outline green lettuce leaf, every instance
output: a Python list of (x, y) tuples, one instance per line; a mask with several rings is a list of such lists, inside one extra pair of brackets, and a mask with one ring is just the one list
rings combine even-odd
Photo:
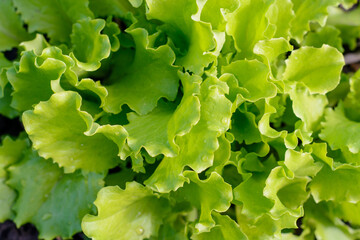
[[(303, 121), (306, 129), (311, 131), (315, 131), (321, 129), (320, 122), (322, 119), (325, 109), (328, 103), (326, 96), (319, 94), (310, 94), (308, 89), (300, 84), (297, 84), (294, 88), (290, 90), (289, 94), (292, 101), (293, 101), (292, 106), (295, 115)], [(313, 106), (310, 109), (309, 106)]]
[(95, 16), (100, 17), (108, 16), (110, 15), (119, 17), (124, 18), (128, 17), (128, 13), (130, 13), (135, 12), (135, 8), (131, 5), (130, 1), (118, 0), (105, 0), (101, 1), (97, 0), (89, 0), (89, 7), (91, 10), (95, 15)]
[(258, 129), (257, 124), (255, 120), (255, 116), (253, 113), (245, 111), (246, 112), (237, 111), (233, 114), (231, 124), (231, 133), (233, 133), (236, 140), (240, 143), (245, 142), (245, 144), (249, 145), (255, 143), (261, 142), (261, 135)]
[(31, 39), (31, 36), (23, 27), (23, 24), (21, 20), (19, 15), (16, 13), (15, 9), (11, 0), (4, 0), (0, 2), (0, 51), (9, 50), (14, 47), (16, 47), (20, 42)]
[(159, 154), (163, 154), (166, 156), (175, 156), (176, 154), (170, 145), (168, 138), (168, 128), (172, 117), (174, 113), (175, 107), (173, 104), (167, 104), (159, 101), (158, 107), (154, 109), (151, 113), (147, 114), (148, 115), (139, 116), (132, 112), (128, 114), (128, 119), (130, 123), (124, 127), (130, 135), (127, 140), (130, 147), (134, 152), (138, 153), (143, 146), (151, 156), (155, 156)]
[(39, 155), (45, 158), (51, 158), (61, 166), (65, 167), (66, 171), (72, 172), (79, 168), (92, 171), (101, 172), (113, 167), (118, 163), (125, 141), (127, 134), (126, 130), (120, 125), (109, 125), (99, 126), (88, 113), (80, 110), (82, 100), (79, 94), (69, 91), (53, 94), (51, 98), (46, 102), (42, 102), (35, 106), (34, 110), (29, 110), (24, 113), (22, 118), (25, 129), (33, 143), (33, 147), (39, 151)]
[(21, 42), (20, 45), (24, 50), (25, 51), (29, 51), (33, 50), (36, 55), (41, 55), (41, 54), (45, 48), (50, 47), (50, 45), (45, 38), (44, 35), (37, 33), (35, 37), (32, 40)]
[[(224, 212), (230, 207), (230, 203), (232, 199), (232, 189), (230, 185), (226, 183), (220, 175), (214, 172), (205, 180), (200, 180), (196, 172), (192, 171), (186, 171), (182, 174), (186, 177), (189, 178), (190, 182), (185, 184), (182, 188), (178, 189), (174, 194), (176, 198), (185, 200), (190, 202), (194, 206), (200, 210), (200, 214), (199, 219), (195, 226), (198, 232), (207, 232), (215, 226), (215, 222), (211, 215), (212, 211)], [(207, 197), (211, 195), (211, 198)]]
[(101, 189), (95, 202), (94, 203), (98, 209), (98, 216), (86, 215), (82, 222), (82, 229), (87, 236), (97, 240), (105, 239), (118, 239), (123, 238), (131, 240), (145, 239), (151, 236), (156, 236), (163, 219), (170, 211), (170, 204), (168, 200), (154, 193), (149, 189), (136, 182), (131, 182), (126, 185), (125, 191), (116, 186), (112, 186)]
[[(11, 106), (12, 98), (11, 94), (13, 90), (10, 84), (6, 84), (6, 85), (3, 91), (3, 95), (0, 100), (0, 114), (12, 119), (19, 116), (20, 113), (15, 109), (12, 107)], [(0, 83), (2, 78), (6, 78), (6, 82), (7, 82), (6, 73), (6, 71), (3, 71), (3, 76), (1, 73), (0, 76)], [(0, 93), (1, 95), (1, 90)]]
[[(195, 126), (191, 128), (190, 132), (182, 136), (176, 137), (176, 144), (180, 147), (180, 151), (177, 156), (172, 158), (168, 157), (164, 158), (151, 177), (145, 181), (146, 185), (159, 192), (168, 192), (176, 189), (183, 185), (186, 178), (182, 173), (185, 166), (189, 166), (197, 172), (201, 172), (212, 165), (214, 157), (214, 153), (219, 147), (218, 138), (229, 128), (231, 113), (231, 102), (224, 96), (228, 89), (227, 85), (216, 78), (210, 77), (201, 84), (200, 95), (199, 97), (201, 106), (200, 111), (200, 119)], [(201, 148), (195, 147), (199, 145), (203, 146)]]
[(228, 22), (226, 30), (227, 34), (228, 34), (234, 38), (235, 46), (237, 51), (240, 52), (241, 57), (248, 57), (253, 55), (253, 49), (255, 45), (258, 41), (263, 40), (270, 37), (274, 34), (274, 29), (268, 28), (269, 22), (265, 15), (274, 0), (267, 1), (261, 0), (245, 0), (247, 1), (242, 1), (240, 7), (232, 13), (228, 14), (226, 18)]
[(293, 46), (284, 38), (271, 38), (273, 39), (265, 40), (261, 40), (257, 43), (255, 45), (253, 50), (255, 54), (262, 56), (265, 62), (269, 64), (275, 61), (278, 56), (289, 51), (293, 51)]
[(344, 106), (345, 115), (351, 120), (358, 122), (360, 121), (360, 113), (359, 109), (360, 105), (360, 71), (358, 70), (350, 79), (350, 92), (348, 92), (346, 97), (343, 102)]
[(135, 40), (136, 48), (134, 59), (131, 65), (124, 68), (118, 68), (116, 74), (110, 77), (106, 87), (108, 91), (108, 94), (104, 108), (106, 112), (116, 113), (120, 113), (122, 105), (126, 104), (137, 113), (142, 115), (148, 113), (155, 108), (159, 99), (164, 97), (172, 101), (176, 96), (178, 88), (178, 78), (177, 74), (178, 68), (172, 65), (175, 59), (175, 55), (169, 46), (165, 45), (155, 49), (149, 47), (148, 32), (144, 29), (136, 29), (129, 32)]
[(69, 42), (70, 38), (69, 37), (72, 28), (72, 24), (81, 19), (89, 17), (93, 17), (93, 13), (88, 9), (88, 0), (80, 0), (75, 2), (68, 0), (62, 0), (51, 2), (44, 0), (33, 0), (29, 1), (25, 0), (13, 0), (15, 6), (20, 13), (22, 18), (29, 26), (29, 32), (33, 32), (38, 31), (47, 34), (53, 42), (54, 41)]
[[(315, 176), (310, 185), (311, 193), (315, 201), (319, 202), (324, 200), (327, 201), (331, 200), (337, 202), (347, 202), (356, 203), (360, 201), (360, 195), (356, 189), (360, 188), (359, 187), (360, 177), (359, 170), (360, 172), (360, 167), (347, 164), (344, 164), (337, 167), (332, 168), (326, 164), (319, 173)], [(350, 182), (353, 184), (348, 184)]]
[(199, 74), (204, 71), (202, 70), (217, 58), (211, 51), (217, 46), (214, 38), (214, 34), (211, 30), (211, 26), (210, 24), (199, 21), (198, 17), (191, 17), (199, 11), (198, 1), (194, 0), (174, 1), (148, 0), (146, 2), (149, 9), (147, 13), (148, 19), (156, 19), (165, 23), (163, 27), (164, 31), (167, 32), (174, 43), (183, 53), (177, 57), (176, 64), (184, 66), (186, 70)]
[(259, 99), (273, 97), (276, 95), (276, 86), (268, 81), (269, 73), (268, 67), (264, 64), (257, 60), (239, 60), (231, 63), (230, 65), (223, 67), (222, 72), (225, 73), (221, 78), (222, 81), (230, 81), (231, 77), (226, 74), (227, 73), (233, 74), (237, 80), (238, 87), (236, 89), (239, 94), (245, 99), (252, 102), (258, 101)]
[(73, 49), (73, 53), (71, 55), (76, 61), (77, 65), (81, 68), (87, 71), (94, 71), (98, 69), (101, 65), (100, 61), (110, 56), (111, 46), (110, 41), (108, 36), (101, 33), (107, 23), (102, 19), (92, 19), (87, 18), (78, 21), (74, 24), (72, 28), (71, 41)]
[(134, 113), (129, 113), (128, 116), (129, 124), (124, 127), (128, 131), (129, 136), (127, 141), (131, 149), (137, 154), (143, 146), (151, 156), (162, 154), (169, 157), (173, 157), (177, 155), (179, 148), (175, 141), (175, 137), (179, 135), (183, 135), (190, 131), (191, 127), (199, 121), (200, 115), (200, 105), (199, 98), (195, 95), (199, 94), (201, 77), (194, 76), (192, 77), (188, 74), (179, 73), (183, 88), (184, 95), (179, 105), (177, 106), (171, 103), (159, 102), (158, 107), (148, 114), (140, 116)]
[(103, 33), (107, 35), (108, 35), (111, 45), (111, 51), (114, 52), (118, 51), (120, 47), (120, 42), (118, 36), (120, 33), (121, 32), (118, 25), (114, 22), (110, 21), (113, 20), (109, 17), (106, 22), (105, 28), (103, 29)]
[(246, 240), (248, 239), (244, 233), (242, 232), (237, 223), (228, 216), (219, 214), (214, 212), (213, 217), (216, 223), (216, 226), (209, 231), (211, 232), (205, 232), (195, 235), (192, 236), (192, 239), (197, 240), (224, 240), (231, 239)]
[(340, 30), (341, 34), (340, 35), (341, 38), (343, 43), (348, 45), (351, 50), (355, 49), (357, 45), (357, 40), (360, 36), (360, 23), (355, 19), (358, 19), (360, 15), (360, 8), (358, 7), (352, 11), (344, 11), (340, 9), (334, 8), (329, 8), (329, 17), (327, 23), (327, 24), (335, 27)]
[[(264, 196), (263, 192), (265, 186), (265, 182), (270, 172), (269, 170), (264, 171), (265, 169), (264, 165), (261, 163), (257, 157), (253, 160), (257, 162), (264, 169), (260, 169), (251, 173), (245, 174), (243, 176), (244, 179), (242, 183), (237, 186), (234, 190), (234, 204), (238, 205), (242, 204), (241, 213), (250, 219), (258, 219), (262, 217), (262, 215), (267, 214), (274, 205), (272, 201)], [(273, 165), (272, 161), (273, 159), (269, 158), (264, 164), (269, 166)], [(252, 154), (248, 154), (245, 158), (244, 164), (251, 159)]]
[(335, 0), (330, 0), (326, 1), (318, 0), (292, 0), (294, 6), (293, 8), (295, 16), (291, 24), (292, 25), (291, 32), (292, 37), (296, 39), (299, 43), (302, 40), (305, 33), (310, 30), (310, 22), (316, 22), (323, 26), (326, 22), (326, 18), (328, 14), (327, 9), (330, 6), (336, 6), (341, 1)]
[(326, 141), (333, 150), (342, 149), (346, 149), (355, 154), (360, 152), (360, 141), (357, 136), (358, 136), (360, 129), (360, 123), (352, 121), (347, 118), (344, 113), (344, 109), (343, 104), (339, 104), (334, 110), (330, 109), (326, 109), (325, 114), (325, 120), (322, 124), (322, 128), (321, 132), (319, 136), (322, 140)]
[(1, 191), (0, 200), (0, 221), (3, 222), (7, 220), (12, 218), (14, 214), (12, 210), (11, 211), (11, 207), (16, 197), (16, 192), (5, 183), (5, 179), (1, 178), (0, 179), (0, 193)]
[[(16, 213), (14, 221), (18, 226), (30, 222), (34, 224), (40, 232), (39, 237), (45, 239), (52, 239), (58, 235), (68, 238), (77, 232), (81, 230), (80, 222), (83, 216), (91, 210), (91, 202), (95, 199), (97, 191), (103, 186), (102, 175), (91, 173), (84, 176), (79, 172), (72, 174), (64, 175), (61, 169), (54, 164), (39, 157), (35, 151), (27, 150), (22, 160), (9, 168), (10, 178), (7, 183), (17, 191), (18, 195), (13, 208)], [(62, 208), (62, 211), (57, 211)]]
[(6, 184), (6, 180), (8, 176), (7, 171), (7, 167), (15, 163), (21, 159), (23, 155), (24, 150), (26, 149), (28, 144), (26, 140), (22, 138), (19, 138), (13, 141), (10, 137), (6, 136), (2, 141), (2, 145), (0, 147), (0, 192), (2, 193), (0, 196), (0, 222), (2, 222), (13, 217), (13, 213), (11, 207), (16, 197), (16, 192)]
[(70, 57), (64, 56), (59, 48), (55, 47), (50, 47), (43, 50), (42, 54), (39, 56), (32, 51), (24, 52), (19, 63), (15, 63), (13, 67), (7, 70), (6, 74), (8, 80), (14, 89), (11, 106), (20, 111), (28, 110), (35, 104), (41, 101), (48, 100), (53, 92), (52, 86), (58, 85), (61, 75), (66, 71), (66, 64), (57, 57), (61, 54), (68, 61), (72, 61)]
[(295, 16), (293, 9), (293, 4), (291, 0), (275, 0), (274, 2), (269, 8), (266, 14), (266, 15), (268, 19), (269, 23), (275, 26), (276, 30), (273, 37), (276, 38), (281, 38), (289, 39), (290, 35), (291, 24)]
[(306, 35), (304, 39), (303, 44), (307, 46), (312, 46), (318, 48), (319, 48), (324, 44), (337, 48), (340, 52), (344, 51), (342, 44), (342, 39), (340, 38), (340, 34), (341, 32), (336, 28), (332, 26), (326, 26), (322, 28), (318, 28), (315, 32), (310, 32)]
[(9, 166), (15, 163), (20, 160), (21, 160), (23, 153), (23, 152), (26, 148), (28, 144), (26, 140), (22, 138), (19, 138), (15, 140), (8, 136), (7, 136), (2, 140), (2, 144), (0, 147), (0, 178), (6, 178), (7, 174), (5, 169)]
[[(293, 51), (289, 58), (286, 61), (286, 69), (283, 76), (284, 81), (290, 82), (290, 84), (296, 83), (302, 83), (309, 89), (310, 93), (317, 93), (324, 94), (334, 89), (340, 83), (340, 75), (342, 68), (344, 65), (344, 59), (341, 53), (336, 49), (327, 45), (323, 45), (321, 48), (303, 47), (297, 50)], [(313, 59), (310, 61), (307, 59)]]
[(303, 219), (303, 227), (305, 230), (302, 235), (305, 239), (315, 239), (313, 238), (322, 239), (326, 239), (333, 240), (340, 239), (349, 240), (359, 238), (356, 236), (356, 232), (334, 216), (331, 212), (330, 207), (328, 203), (324, 201), (316, 204), (313, 199), (309, 199), (304, 206), (306, 213)]
[[(56, 165), (39, 157), (36, 151), (28, 150), (20, 163), (13, 165), (9, 168), (10, 178), (7, 183), (9, 185), (18, 191), (18, 196), (14, 205), (13, 208), (16, 213), (14, 220), (18, 227), (19, 226), (31, 221), (33, 216), (35, 215), (45, 201), (52, 188), (56, 183), (62, 172)], [(31, 203), (32, 207), (30, 209), (27, 205)]]
[(226, 29), (226, 25), (227, 23), (225, 15), (230, 13), (237, 9), (239, 6), (240, 2), (237, 0), (222, 1), (212, 0), (207, 0), (201, 10), (200, 18), (202, 21), (211, 23), (212, 29), (216, 30), (223, 31)]

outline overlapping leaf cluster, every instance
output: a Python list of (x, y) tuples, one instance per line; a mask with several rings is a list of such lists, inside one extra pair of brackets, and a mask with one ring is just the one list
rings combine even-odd
[[(349, 0), (180, 0), (56, 0), (0, 0), (0, 50), (4, 52), (16, 47), (19, 56), (11, 62), (0, 52), (0, 113), (9, 118), (20, 117), (26, 131), (17, 138), (3, 137), (0, 149), (0, 222), (10, 218), (19, 226), (30, 222), (38, 228), (41, 238), (51, 239), (57, 236), (68, 238), (80, 230), (93, 239), (152, 239), (215, 239), (360, 239), (360, 73), (342, 74), (344, 43), (353, 50), (360, 35), (360, 8), (347, 12), (337, 6), (350, 7), (357, 1)], [(303, 232), (293, 231), (300, 226)]]

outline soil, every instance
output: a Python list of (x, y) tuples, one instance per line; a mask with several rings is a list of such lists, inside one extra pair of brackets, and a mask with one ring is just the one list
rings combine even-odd
[[(38, 232), (36, 228), (31, 224), (26, 224), (22, 226), (18, 229), (15, 224), (11, 221), (7, 221), (3, 223), (0, 223), (0, 240), (38, 240)], [(73, 236), (73, 240), (87, 240), (89, 239), (83, 235), (85, 234), (81, 233), (78, 233)], [(62, 240), (62, 238), (58, 237), (53, 239), (55, 240)]]

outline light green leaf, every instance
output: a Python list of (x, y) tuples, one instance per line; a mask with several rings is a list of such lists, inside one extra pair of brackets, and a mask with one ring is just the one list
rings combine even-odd
[(323, 201), (317, 204), (315, 203), (313, 199), (309, 199), (304, 205), (305, 211), (305, 215), (302, 221), (304, 226), (307, 230), (306, 239), (323, 239), (336, 240), (340, 239), (349, 240), (356, 239), (356, 233), (349, 227), (345, 225), (345, 223), (335, 218), (335, 216), (330, 212), (330, 208), (327, 202)]
[[(328, 103), (328, 101), (325, 95), (315, 94), (310, 94), (307, 88), (301, 84), (296, 84), (295, 87), (290, 90), (289, 94), (292, 101), (292, 108), (295, 115), (301, 119), (304, 123), (306, 129), (311, 131), (315, 131), (320, 129), (320, 122), (324, 113), (326, 107)], [(308, 106), (312, 106), (311, 108)]]
[(232, 189), (230, 185), (224, 182), (223, 178), (219, 174), (214, 172), (210, 175), (208, 179), (204, 180), (200, 180), (196, 172), (190, 171), (185, 171), (183, 175), (191, 180), (181, 188), (174, 193), (176, 198), (183, 199), (188, 201), (194, 206), (200, 209), (200, 216), (198, 221), (195, 226), (198, 232), (207, 232), (216, 225), (211, 215), (212, 211), (223, 212), (227, 210), (230, 206), (230, 203), (232, 199)]
[(272, 201), (264, 196), (263, 193), (265, 185), (265, 182), (269, 173), (263, 172), (257, 173), (259, 172), (255, 172), (250, 176), (249, 176), (238, 186), (234, 190), (234, 203), (239, 205), (239, 203), (243, 204), (242, 210), (241, 212), (249, 218), (254, 219), (258, 219), (263, 215), (269, 212), (274, 205)]
[(276, 60), (276, 59), (279, 55), (293, 50), (293, 47), (286, 39), (282, 38), (271, 38), (273, 39), (266, 40), (262, 40), (260, 41), (256, 44), (255, 45), (253, 50), (255, 54), (262, 56), (265, 62), (269, 64)]
[(327, 141), (332, 150), (343, 149), (347, 148), (350, 152), (355, 154), (360, 152), (360, 139), (357, 137), (360, 133), (360, 123), (352, 121), (347, 118), (344, 113), (344, 108), (342, 104), (339, 104), (335, 110), (330, 109), (326, 109), (325, 114), (325, 120), (322, 124), (322, 128), (323, 127), (319, 136), (322, 140)]
[(201, 10), (200, 18), (202, 21), (211, 23), (212, 29), (215, 30), (224, 31), (227, 23), (225, 19), (225, 15), (232, 12), (238, 8), (240, 3), (239, 0), (220, 1), (214, 0), (207, 0)]
[[(231, 102), (223, 95), (229, 90), (226, 84), (213, 77), (204, 81), (201, 86), (200, 96), (199, 96), (201, 108), (200, 109), (200, 119), (194, 127), (192, 127), (190, 132), (185, 135), (177, 137), (175, 142), (179, 146), (180, 150), (178, 156), (171, 158), (165, 157), (150, 178), (145, 181), (146, 185), (159, 192), (167, 192), (175, 190), (183, 184), (186, 179), (182, 174), (183, 168), (187, 165), (197, 172), (201, 172), (213, 164), (214, 152), (218, 149), (219, 145), (217, 138), (223, 134), (229, 128), (231, 113)], [(195, 147), (200, 145), (202, 148)]]
[(24, 52), (19, 63), (15, 63), (14, 67), (8, 69), (6, 73), (8, 80), (14, 89), (11, 106), (20, 111), (28, 110), (35, 104), (41, 101), (48, 100), (53, 92), (52, 87), (58, 83), (66, 68), (66, 64), (62, 60), (57, 57), (61, 55), (68, 61), (73, 61), (68, 57), (63, 55), (60, 49), (56, 47), (50, 47), (43, 50), (42, 54), (38, 56), (32, 51)]
[(89, 0), (89, 6), (93, 13), (98, 17), (102, 17), (111, 15), (123, 18), (125, 18), (129, 17), (127, 13), (131, 13), (135, 11), (135, 8), (133, 8), (129, 1), (125, 0), (101, 0), (103, 1), (95, 0)]
[(266, 185), (264, 189), (264, 196), (274, 201), (274, 205), (270, 211), (271, 215), (276, 219), (282, 218), (282, 219), (287, 221), (288, 227), (295, 228), (296, 226), (296, 220), (304, 214), (303, 207), (303, 203), (308, 199), (309, 195), (307, 191), (306, 187), (310, 180), (310, 178), (306, 176), (305, 177), (289, 176), (286, 174), (286, 170), (283, 167), (279, 166), (272, 169), (271, 172), (266, 180)]
[(324, 26), (326, 22), (326, 18), (328, 14), (327, 9), (330, 6), (335, 6), (340, 2), (337, 0), (330, 0), (326, 1), (318, 0), (292, 0), (294, 6), (293, 9), (295, 13), (295, 17), (291, 23), (292, 26), (291, 31), (292, 37), (296, 39), (298, 42), (302, 41), (303, 37), (306, 32), (310, 30), (309, 22), (316, 22), (323, 26)]
[(6, 173), (5, 168), (6, 168), (10, 165), (15, 163), (20, 160), (21, 160), (23, 153), (23, 152), (27, 147), (28, 145), (27, 140), (23, 139), (24, 138), (19, 138), (15, 140), (11, 140), (13, 139), (7, 135), (2, 141), (2, 145), (0, 147), (0, 178), (6, 178)]
[(360, 110), (359, 112), (360, 106), (360, 70), (358, 70), (350, 79), (350, 92), (348, 92), (343, 104), (344, 104), (344, 108), (345, 114), (349, 119), (354, 121), (359, 122), (360, 118)]
[(103, 33), (107, 35), (108, 35), (111, 45), (111, 51), (114, 52), (118, 51), (120, 47), (120, 42), (118, 38), (118, 36), (120, 33), (119, 25), (114, 22), (112, 22), (112, 18), (109, 17), (106, 22), (105, 28), (103, 29)]
[(179, 146), (175, 142), (175, 137), (178, 135), (183, 135), (190, 131), (191, 127), (199, 121), (200, 115), (200, 104), (199, 99), (194, 95), (199, 94), (200, 88), (200, 83), (201, 79), (196, 75), (192, 77), (188, 74), (179, 73), (183, 87), (184, 95), (179, 105), (177, 106), (171, 103), (165, 103), (162, 101), (159, 102), (158, 107), (148, 114), (140, 116), (134, 113), (129, 113), (128, 116), (129, 124), (124, 127), (130, 133), (127, 141), (130, 147), (135, 153), (139, 153), (141, 147), (144, 147), (151, 156), (155, 156), (159, 154), (164, 154), (165, 156), (172, 157), (177, 156)]
[(228, 34), (234, 38), (235, 45), (236, 49), (240, 53), (242, 57), (248, 57), (253, 55), (253, 49), (256, 43), (260, 40), (266, 39), (266, 31), (269, 24), (268, 20), (265, 15), (267, 11), (273, 0), (268, 1), (260, 0), (246, 0), (241, 2), (240, 7), (235, 11), (227, 15), (226, 18), (228, 23), (226, 29), (227, 34)]
[(331, 200), (336, 202), (340, 202), (344, 201), (354, 203), (360, 202), (360, 195), (357, 189), (359, 189), (360, 177), (360, 167), (347, 164), (343, 164), (333, 169), (326, 165), (322, 169), (313, 179), (310, 185), (311, 193), (315, 201), (319, 202), (323, 200), (327, 201)]
[(24, 48), (24, 51), (35, 51), (33, 52), (37, 55), (41, 55), (44, 49), (51, 46), (50, 45), (46, 40), (45, 37), (41, 34), (37, 33), (35, 38), (31, 40), (23, 42), (20, 43), (20, 46)]
[(216, 46), (213, 32), (211, 30), (211, 25), (197, 20), (195, 16), (193, 17), (199, 10), (196, 0), (173, 1), (153, 0), (147, 0), (146, 2), (149, 9), (147, 13), (148, 19), (157, 19), (165, 23), (163, 26), (164, 31), (166, 31), (177, 48), (181, 49), (181, 55), (177, 57), (176, 64), (185, 67), (185, 69), (198, 74), (202, 73), (204, 68), (217, 58), (211, 52)]
[(207, 176), (211, 174), (212, 172), (216, 172), (220, 174), (222, 173), (224, 168), (228, 163), (231, 156), (231, 144), (234, 140), (234, 136), (231, 133), (227, 132), (226, 133), (219, 137), (218, 140), (219, 144), (219, 148), (214, 152), (214, 157), (213, 164), (206, 172)]
[(124, 68), (119, 69), (116, 75), (111, 76), (107, 84), (108, 96), (104, 108), (107, 111), (113, 113), (120, 113), (122, 105), (126, 104), (137, 113), (142, 115), (148, 113), (155, 108), (159, 99), (164, 97), (172, 101), (175, 99), (178, 88), (178, 79), (177, 72), (178, 68), (172, 65), (175, 59), (175, 55), (168, 45), (164, 45), (156, 49), (149, 48), (148, 32), (144, 29), (136, 29), (129, 32), (135, 40), (136, 48), (134, 59), (131, 65)]
[(320, 171), (323, 165), (319, 162), (315, 163), (313, 158), (310, 153), (304, 152), (298, 152), (290, 149), (286, 151), (285, 155), (285, 159), (284, 163), (287, 168), (294, 174), (294, 176), (304, 177), (308, 176), (313, 177)]
[(33, 143), (33, 147), (39, 151), (39, 155), (45, 158), (51, 158), (61, 166), (65, 167), (65, 171), (72, 172), (79, 168), (92, 171), (102, 172), (116, 165), (119, 160), (118, 155), (121, 155), (127, 133), (125, 129), (119, 125), (109, 125), (99, 126), (87, 112), (80, 111), (81, 103), (81, 98), (79, 94), (69, 91), (53, 94), (48, 101), (39, 103), (34, 110), (26, 111), (23, 115), (23, 121), (25, 129)]
[(293, 51), (289, 58), (286, 61), (286, 69), (283, 76), (283, 80), (291, 82), (289, 83), (301, 82), (308, 88), (311, 94), (316, 93), (324, 94), (334, 89), (340, 83), (340, 75), (342, 68), (344, 65), (344, 59), (341, 53), (336, 49), (327, 45), (323, 45), (321, 48), (303, 47), (297, 50)]
[(139, 8), (142, 4), (143, 0), (128, 0), (133, 7), (135, 8)]
[(346, 202), (341, 202), (339, 203), (334, 203), (332, 207), (332, 210), (336, 216), (344, 220), (345, 221), (350, 222), (352, 226), (359, 226), (360, 224), (360, 203), (355, 203), (357, 204)]
[(167, 104), (163, 102), (159, 102), (158, 107), (154, 109), (151, 113), (147, 114), (148, 115), (139, 116), (133, 112), (128, 114), (128, 119), (130, 123), (124, 127), (129, 134), (128, 140), (127, 140), (130, 147), (134, 152), (138, 153), (143, 146), (151, 156), (155, 156), (159, 154), (163, 154), (170, 157), (176, 155), (176, 154), (170, 145), (168, 139), (168, 133), (167, 133), (169, 122), (174, 112), (175, 108), (174, 104)]
[(318, 28), (315, 32), (310, 32), (306, 35), (304, 39), (303, 44), (307, 46), (312, 46), (318, 48), (322, 47), (323, 43), (336, 48), (341, 52), (345, 51), (344, 50), (342, 46), (342, 40), (339, 36), (341, 32), (336, 28), (332, 26), (326, 26), (322, 28)]
[(289, 40), (290, 36), (291, 22), (292, 22), (295, 16), (293, 9), (293, 3), (289, 0), (275, 0), (274, 2), (269, 8), (266, 14), (270, 24), (276, 26), (276, 30), (274, 36), (272, 37), (276, 38), (280, 38), (282, 37)]
[(313, 158), (316, 160), (324, 163), (332, 168), (333, 168), (334, 163), (333, 159), (327, 156), (328, 152), (328, 145), (324, 142), (320, 142), (322, 143), (313, 143), (310, 145), (305, 146), (305, 150), (306, 152), (310, 152)]
[[(96, 100), (92, 100), (95, 99), (99, 100), (100, 104), (98, 106), (95, 102), (95, 107), (97, 111), (99, 111), (98, 107), (102, 107), (105, 103), (105, 99), (107, 95), (107, 91), (105, 87), (101, 85), (99, 81), (96, 82), (91, 79), (87, 78), (83, 78), (83, 79), (75, 84), (75, 88), (82, 96), (84, 101), (86, 101), (88, 105), (90, 100), (91, 102)], [(86, 97), (87, 99), (88, 97), (89, 101), (87, 101)]]
[(282, 227), (281, 228), (281, 223), (279, 220), (277, 221), (267, 214), (262, 216), (254, 222), (252, 219), (248, 219), (246, 215), (242, 214), (241, 213), (241, 208), (237, 206), (237, 213), (236, 211), (237, 221), (241, 230), (243, 231), (248, 238), (248, 239), (255, 240), (267, 240), (282, 239), (280, 238), (280, 234)]
[(155, 194), (149, 189), (136, 182), (127, 183), (125, 191), (116, 186), (108, 187), (101, 189), (95, 202), (94, 203), (98, 209), (98, 216), (86, 215), (83, 219), (82, 224), (82, 228), (85, 234), (93, 239), (100, 240), (116, 239), (139, 240), (147, 238), (151, 236), (156, 236), (163, 219), (170, 211), (169, 201)]
[(254, 102), (264, 98), (274, 97), (276, 94), (276, 86), (268, 81), (269, 73), (269, 69), (266, 65), (262, 63), (257, 60), (239, 60), (233, 62), (229, 65), (223, 67), (222, 72), (225, 73), (220, 79), (225, 82), (228, 78), (226, 73), (230, 73), (234, 75), (238, 81), (238, 94), (241, 94), (242, 97), (249, 101)]
[(16, 14), (15, 9), (11, 0), (2, 0), (0, 3), (0, 51), (9, 50), (14, 47), (15, 47), (21, 42), (29, 39), (32, 37), (26, 31), (23, 27), (23, 24), (21, 20), (19, 15)]
[(73, 49), (73, 53), (70, 54), (75, 60), (78, 66), (83, 69), (87, 71), (94, 71), (98, 69), (101, 65), (100, 61), (110, 56), (111, 46), (109, 38), (106, 34), (101, 34), (101, 32), (104, 28), (106, 24), (105, 20), (101, 19), (92, 19), (88, 18), (80, 20), (74, 24), (72, 28), (71, 41)]
[(29, 25), (29, 32), (39, 31), (48, 35), (52, 41), (57, 41), (66, 42), (70, 40), (69, 37), (72, 28), (72, 24), (81, 19), (94, 16), (88, 8), (88, 0), (79, 0), (75, 2), (70, 0), (46, 1), (48, 0), (13, 0), (15, 6), (21, 14), (22, 19)]
[(248, 239), (244, 233), (242, 232), (237, 223), (228, 216), (219, 214), (220, 213), (213, 213), (213, 217), (216, 223), (216, 226), (209, 231), (211, 232), (205, 232), (195, 235), (192, 236), (192, 239), (197, 240), (224, 240), (233, 239), (242, 240), (246, 240)]
[(282, 130), (278, 131), (270, 125), (273, 114), (275, 115), (284, 111), (283, 106), (279, 105), (279, 99), (275, 98), (267, 99), (265, 100), (264, 113), (258, 123), (258, 127), (261, 134), (272, 139), (281, 139), (284, 143), (286, 148), (294, 149), (298, 144), (298, 137), (305, 141), (303, 142), (311, 142), (311, 137), (310, 139), (311, 132), (309, 133), (302, 129), (301, 128), (301, 121), (300, 126), (298, 125), (295, 126), (296, 129), (292, 132), (290, 132), (287, 130)]

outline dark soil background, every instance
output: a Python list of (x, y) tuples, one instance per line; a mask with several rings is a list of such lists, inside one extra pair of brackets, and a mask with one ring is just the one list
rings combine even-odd
[[(26, 224), (17, 229), (15, 225), (12, 221), (7, 221), (1, 224), (0, 225), (0, 240), (38, 240), (38, 232), (36, 228), (31, 224)], [(86, 240), (89, 239), (83, 235), (85, 234), (81, 233), (78, 233), (73, 236), (73, 240)], [(62, 240), (59, 236), (53, 240)]]

